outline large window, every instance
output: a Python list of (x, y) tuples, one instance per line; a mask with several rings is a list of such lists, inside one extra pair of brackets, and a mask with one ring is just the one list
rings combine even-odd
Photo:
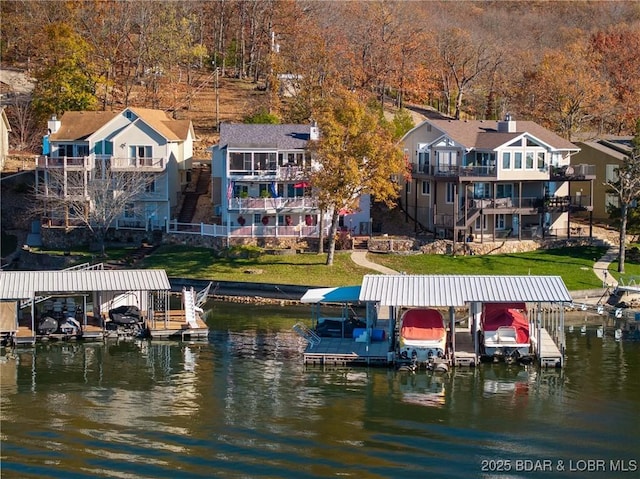
[(497, 184), (496, 187), (496, 197), (499, 198), (512, 198), (513, 196), (513, 184)]
[(506, 170), (511, 169), (511, 153), (509, 152), (503, 152), (502, 159), (502, 168)]
[(534, 167), (534, 152), (530, 151), (527, 151), (526, 154), (526, 169), (533, 169)]
[(474, 183), (473, 188), (474, 186), (474, 199), (491, 198), (491, 187), (490, 183), (486, 182), (480, 183)]
[(429, 173), (430, 159), (429, 151), (428, 150), (418, 151), (418, 168), (420, 173)]
[(522, 169), (522, 153), (520, 152), (514, 152), (514, 169)]

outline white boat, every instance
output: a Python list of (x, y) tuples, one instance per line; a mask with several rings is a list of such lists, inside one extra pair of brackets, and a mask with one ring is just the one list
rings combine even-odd
[(525, 303), (485, 303), (482, 318), (483, 342), (484, 354), (488, 356), (510, 358), (518, 358), (530, 355), (530, 334)]
[(441, 313), (437, 310), (429, 308), (409, 309), (402, 315), (399, 344), (400, 359), (414, 360), (419, 362), (423, 362), (444, 357), (446, 349), (447, 333), (445, 326), (444, 319)]

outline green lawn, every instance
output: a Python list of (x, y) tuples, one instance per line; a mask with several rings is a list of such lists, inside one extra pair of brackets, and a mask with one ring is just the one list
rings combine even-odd
[(603, 286), (592, 271), (594, 262), (606, 252), (604, 247), (584, 247), (562, 248), (550, 250), (544, 250), (515, 254), (476, 256), (418, 255), (405, 256), (399, 255), (380, 255), (368, 254), (371, 260), (393, 269), (411, 274), (477, 274), (514, 275), (557, 275), (562, 277), (569, 290), (580, 290), (598, 288)]
[[(172, 245), (161, 247), (141, 262), (140, 267), (166, 269), (168, 276), (227, 281), (246, 281), (279, 284), (297, 284), (313, 286), (332, 286), (360, 284), (363, 275), (374, 271), (359, 267), (351, 262), (349, 252), (337, 252), (334, 265), (330, 267), (325, 266), (326, 256), (309, 253), (286, 256), (266, 254), (251, 258), (217, 258), (210, 249)], [(398, 271), (413, 274), (435, 274), (558, 275), (562, 277), (569, 290), (578, 290), (598, 288), (603, 286), (592, 271), (593, 263), (604, 254), (605, 249), (597, 247), (576, 247), (516, 254), (476, 256), (414, 255), (407, 256), (399, 255), (369, 254), (369, 259)], [(247, 271), (258, 271), (258, 274), (251, 274)]]
[(242, 281), (262, 283), (319, 286), (334, 286), (360, 284), (363, 275), (372, 272), (353, 264), (348, 252), (337, 252), (333, 267), (325, 266), (326, 254), (321, 255), (310, 253), (282, 256), (284, 255), (262, 254), (254, 258), (223, 258), (215, 256), (211, 249), (190, 247), (175, 245), (164, 245), (140, 263), (140, 267), (165, 269), (170, 277), (183, 277), (224, 281)]

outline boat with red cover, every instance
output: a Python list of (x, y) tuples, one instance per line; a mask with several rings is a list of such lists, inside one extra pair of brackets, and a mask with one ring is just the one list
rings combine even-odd
[(443, 317), (439, 310), (428, 308), (408, 309), (402, 316), (401, 323), (399, 343), (399, 352), (401, 359), (412, 360), (420, 362), (426, 362), (445, 356), (447, 337), (447, 333)]
[(482, 329), (482, 342), (485, 356), (511, 358), (517, 359), (529, 356), (531, 351), (530, 336), (530, 327), (525, 303), (485, 303), (481, 321)]

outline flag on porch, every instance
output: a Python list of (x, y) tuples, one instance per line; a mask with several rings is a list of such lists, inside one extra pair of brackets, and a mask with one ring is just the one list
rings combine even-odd
[(228, 185), (227, 192), (227, 199), (229, 200), (232, 198), (234, 189), (234, 182), (232, 181), (230, 181)]

